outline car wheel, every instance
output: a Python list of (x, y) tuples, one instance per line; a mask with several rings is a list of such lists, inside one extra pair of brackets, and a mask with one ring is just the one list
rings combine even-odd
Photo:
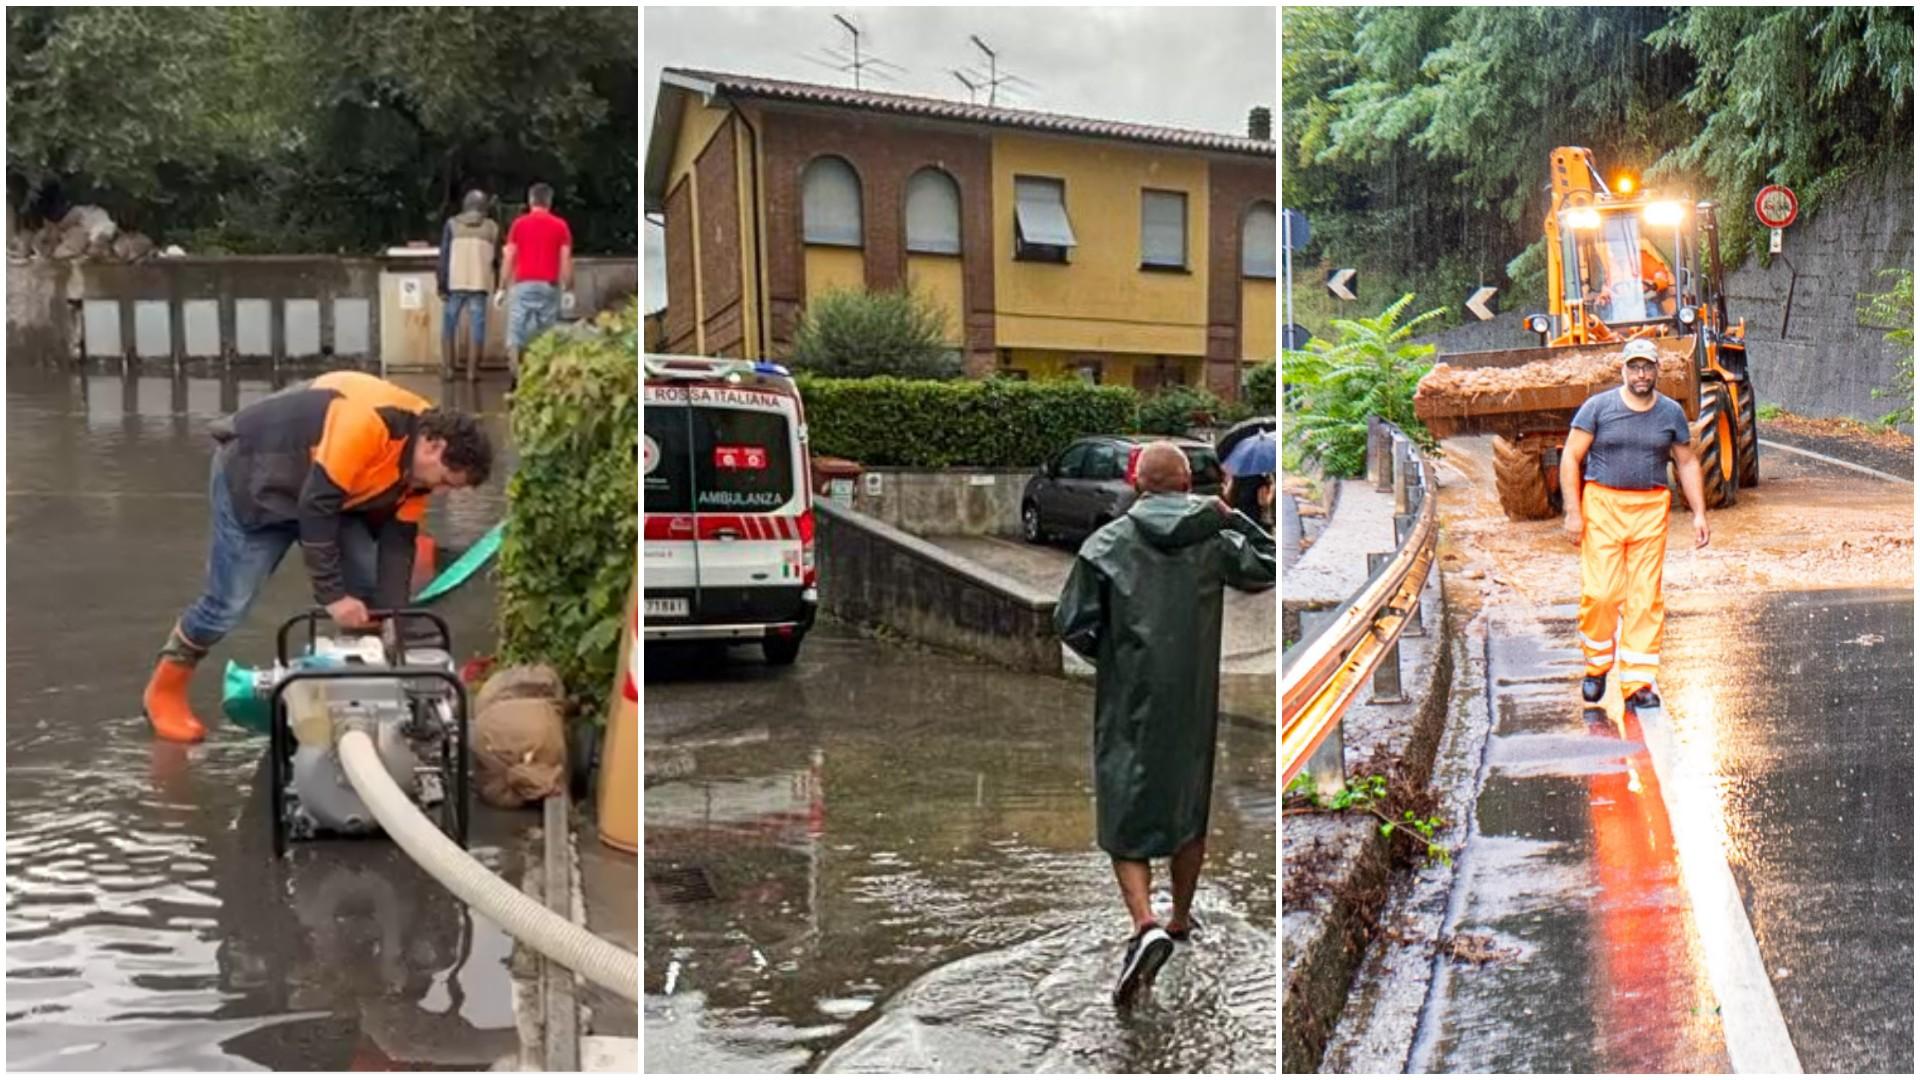
[(802, 642), (802, 635), (796, 633), (790, 636), (770, 635), (763, 639), (762, 649), (766, 662), (773, 666), (790, 666), (795, 662)]
[(1022, 534), (1025, 540), (1030, 543), (1037, 544), (1044, 542), (1045, 537), (1041, 527), (1038, 507), (1036, 503), (1029, 501), (1023, 505), (1021, 513)]

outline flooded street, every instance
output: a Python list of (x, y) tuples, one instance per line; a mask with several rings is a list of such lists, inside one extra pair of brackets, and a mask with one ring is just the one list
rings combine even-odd
[[(649, 653), (647, 675), (645, 1066), (650, 1071), (906, 1071), (1269, 1072), (1275, 1056), (1274, 727), (1228, 717), (1222, 721), (1208, 860), (1194, 909), (1203, 931), (1161, 973), (1154, 1000), (1125, 1018), (1107, 1000), (1127, 927), (1108, 859), (1094, 845), (1090, 689), (862, 638), (830, 625), (815, 630), (792, 669), (767, 668), (750, 649), (724, 659), (683, 649)], [(1164, 863), (1156, 867), (1157, 907), (1166, 907)]]
[[(248, 665), (270, 662), (277, 623), (312, 603), (297, 553), (284, 563), (244, 626), (214, 651), (194, 682), (193, 703), (212, 733), (192, 748), (155, 741), (140, 713), (140, 692), (171, 622), (202, 584), (208, 539), (208, 421), (271, 392), (271, 375), (124, 378), (117, 368), (30, 367), (16, 360), (8, 373), (7, 938), (7, 1066), (12, 1069), (366, 1069), (488, 1065), (518, 1049), (506, 963), (512, 942), (463, 907), (386, 841), (336, 841), (297, 846), (284, 863), (273, 860), (262, 782), (265, 741), (219, 718), (220, 672), (229, 657)], [(486, 489), (436, 499), (427, 527), (444, 544), (467, 546), (503, 515), (507, 454)], [(472, 851), (491, 868), (517, 882), (532, 817), (491, 812), (475, 804)], [(440, 605), (452, 624), (458, 658), (492, 651), (491, 585), (479, 578)], [(481, 402), (497, 444), (506, 443), (497, 387), (484, 387)], [(437, 401), (438, 378), (396, 380)]]
[(1712, 514), (1712, 548), (1669, 547), (1666, 578), (1668, 617), (1658, 677), (1665, 707), (1639, 715), (1623, 712), (1616, 684), (1598, 709), (1583, 708), (1577, 690), (1582, 668), (1574, 622), (1578, 557), (1551, 522), (1513, 524), (1501, 517), (1475, 457), (1449, 448), (1449, 459), (1472, 485), (1448, 484), (1442, 510), (1454, 545), (1442, 555), (1466, 593), (1481, 585), (1490, 721), (1469, 839), (1459, 857), (1447, 919), (1450, 953), (1436, 962), (1408, 1071), (1707, 1072), (1770, 1070), (1911, 1072), (1913, 1061), (1913, 627), (1911, 489), (1779, 455), (1763, 459), (1767, 483), (1741, 494), (1739, 507)]

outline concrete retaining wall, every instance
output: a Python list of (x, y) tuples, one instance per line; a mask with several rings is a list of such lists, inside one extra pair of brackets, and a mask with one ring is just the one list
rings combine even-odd
[[(1856, 178), (1831, 197), (1817, 214), (1805, 216), (1785, 231), (1784, 254), (1765, 269), (1755, 257), (1728, 273), (1728, 313), (1735, 322), (1745, 318), (1752, 369), (1760, 399), (1807, 416), (1847, 416), (1871, 421), (1892, 410), (1893, 401), (1873, 398), (1872, 389), (1893, 385), (1899, 350), (1883, 341), (1884, 328), (1861, 327), (1855, 315), (1864, 294), (1886, 290), (1878, 270), (1913, 266), (1913, 176), (1910, 162), (1879, 175)], [(1440, 353), (1537, 346), (1538, 340), (1520, 327), (1522, 314), (1543, 309), (1545, 297), (1502, 296), (1507, 311), (1491, 322), (1466, 325), (1419, 339), (1438, 345)], [(1787, 259), (1799, 270), (1790, 314), (1785, 306), (1792, 275)], [(1752, 214), (1749, 206), (1723, 208), (1722, 214)], [(1783, 316), (1788, 316), (1785, 337), (1781, 333)]]
[[(154, 259), (128, 264), (36, 260), (8, 266), (8, 350), (12, 356), (42, 362), (81, 356), (171, 362), (197, 358), (348, 361), (391, 370), (431, 370), (439, 368), (441, 308), (434, 289), (432, 255), (382, 259), (323, 256), (195, 257)], [(575, 282), (579, 313), (591, 313), (637, 292), (637, 265), (633, 259), (585, 258), (576, 261)], [(504, 365), (505, 311), (489, 308), (486, 357)]]
[(1061, 671), (1061, 645), (1052, 625), (1055, 597), (948, 552), (875, 519), (822, 499), (815, 503), (818, 528), (816, 554), (822, 608), (838, 619), (863, 627), (882, 628), (934, 646), (971, 655), (1019, 670), (1056, 674)]
[(879, 493), (867, 494), (867, 479), (857, 485), (853, 507), (863, 514), (910, 533), (921, 535), (993, 535), (1013, 537), (1020, 535), (1020, 498), (1033, 469), (919, 471), (890, 468), (868, 469), (867, 476), (879, 476)]

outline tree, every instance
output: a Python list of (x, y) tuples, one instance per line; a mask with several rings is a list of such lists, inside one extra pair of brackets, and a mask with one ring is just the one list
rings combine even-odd
[(1913, 272), (1911, 268), (1880, 271), (1883, 279), (1891, 279), (1892, 287), (1886, 292), (1864, 295), (1866, 305), (1857, 311), (1857, 318), (1862, 325), (1886, 329), (1883, 339), (1901, 349), (1895, 386), (1888, 388), (1874, 388), (1871, 395), (1876, 398), (1891, 398), (1904, 404), (1879, 418), (1883, 426), (1912, 425), (1914, 421), (1914, 343)]
[(1436, 444), (1413, 412), (1413, 392), (1428, 368), (1436, 346), (1409, 341), (1416, 330), (1442, 316), (1441, 309), (1429, 310), (1403, 323), (1398, 320), (1415, 299), (1408, 293), (1373, 318), (1334, 320), (1338, 340), (1311, 339), (1305, 350), (1283, 352), (1281, 360), (1286, 415), (1283, 425), (1288, 437), (1331, 476), (1356, 476), (1364, 469), (1368, 421), (1371, 416), (1393, 423), (1414, 440), (1429, 448)]
[(946, 343), (947, 315), (928, 299), (906, 290), (879, 292), (837, 288), (810, 300), (795, 335), (792, 362), (796, 368), (825, 377), (860, 377), (887, 375), (913, 379), (952, 379), (962, 374), (957, 352)]

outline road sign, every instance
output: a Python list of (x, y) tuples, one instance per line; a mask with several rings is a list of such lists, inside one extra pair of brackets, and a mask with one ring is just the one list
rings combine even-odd
[(1755, 198), (1754, 211), (1761, 224), (1771, 229), (1780, 229), (1791, 225), (1797, 217), (1798, 205), (1797, 198), (1791, 189), (1783, 185), (1773, 184), (1762, 188)]
[(1783, 229), (1779, 228), (1772, 228), (1770, 232), (1769, 250), (1771, 254), (1781, 254), (1783, 247), (1782, 243), (1783, 237)]
[(1471, 293), (1465, 302), (1466, 309), (1478, 319), (1482, 321), (1489, 321), (1498, 314), (1498, 306), (1495, 297), (1498, 290), (1492, 286), (1480, 286)]
[(1290, 250), (1296, 251), (1303, 250), (1310, 241), (1310, 229), (1306, 216), (1301, 212), (1290, 208), (1283, 211), (1285, 219), (1283, 235)]
[(1350, 301), (1356, 299), (1355, 285), (1356, 270), (1351, 268), (1335, 269), (1327, 278), (1326, 286), (1329, 292), (1338, 299)]
[(1299, 350), (1304, 349), (1311, 338), (1311, 332), (1306, 328), (1298, 324), (1288, 324), (1281, 327), (1281, 342), (1282, 348), (1290, 350)]

